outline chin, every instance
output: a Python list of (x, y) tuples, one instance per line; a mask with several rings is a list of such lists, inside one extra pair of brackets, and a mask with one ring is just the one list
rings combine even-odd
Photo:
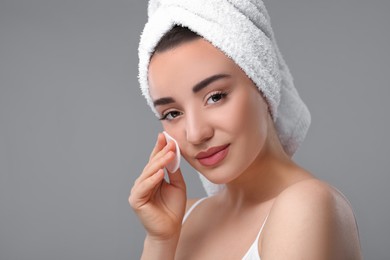
[(211, 182), (215, 184), (226, 184), (232, 181), (241, 175), (242, 171), (242, 167), (235, 167), (230, 164), (231, 163), (226, 163), (213, 168), (205, 167), (200, 167), (194, 168), (199, 172)]

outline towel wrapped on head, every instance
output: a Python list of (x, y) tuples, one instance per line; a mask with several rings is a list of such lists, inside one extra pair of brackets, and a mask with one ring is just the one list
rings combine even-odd
[[(309, 111), (303, 102), (294, 86), (291, 74), (277, 46), (270, 22), (269, 16), (263, 2), (259, 0), (150, 0), (148, 8), (148, 19), (141, 36), (139, 47), (139, 81), (142, 92), (152, 110), (157, 114), (149, 93), (148, 76), (148, 68), (150, 60), (156, 46), (160, 40), (170, 29), (176, 25), (187, 27), (204, 38), (227, 55), (239, 66), (261, 91), (266, 99), (281, 143), (286, 153), (292, 156), (304, 139), (308, 130), (311, 119)], [(200, 174), (201, 179), (208, 196), (213, 195), (223, 189), (224, 185), (213, 184)]]

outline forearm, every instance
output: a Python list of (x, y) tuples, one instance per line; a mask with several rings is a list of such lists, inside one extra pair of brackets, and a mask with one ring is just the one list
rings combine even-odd
[(141, 260), (151, 260), (162, 259), (167, 260), (174, 259), (178, 241), (178, 237), (167, 240), (162, 241), (158, 240), (156, 240), (147, 236), (145, 239), (144, 244), (144, 249), (142, 255)]

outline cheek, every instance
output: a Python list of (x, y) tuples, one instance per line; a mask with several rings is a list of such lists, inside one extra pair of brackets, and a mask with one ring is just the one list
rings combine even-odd
[(266, 115), (267, 111), (263, 111), (264, 109), (263, 105), (259, 99), (260, 97), (254, 97), (245, 93), (232, 98), (232, 99), (228, 105), (219, 111), (218, 121), (218, 125), (224, 126), (226, 131), (227, 131), (231, 134), (238, 135), (244, 134), (248, 137), (254, 138), (258, 138), (266, 133)]
[[(243, 95), (232, 102), (223, 114), (226, 128), (226, 130), (234, 143), (236, 149), (232, 150), (232, 156), (236, 159), (237, 171), (240, 171), (240, 169), (248, 167), (255, 159), (257, 157), (264, 146), (267, 136), (267, 115), (268, 113), (266, 105), (262, 101), (260, 96), (254, 96), (259, 94), (257, 93), (252, 93), (252, 95)], [(247, 156), (240, 156), (244, 150), (246, 155)]]

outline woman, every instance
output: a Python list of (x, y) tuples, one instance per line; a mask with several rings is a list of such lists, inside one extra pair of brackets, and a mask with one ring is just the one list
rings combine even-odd
[(182, 155), (201, 175), (209, 197), (201, 199), (186, 200), (186, 188), (180, 168), (174, 172), (168, 172), (169, 183), (164, 180), (164, 170), (175, 158), (176, 148), (174, 142), (169, 142), (160, 134), (147, 164), (132, 188), (129, 202), (147, 231), (142, 259), (261, 259), (307, 259), (361, 259), (358, 231), (352, 210), (346, 198), (331, 186), (317, 179), (310, 173), (295, 163), (291, 157), (305, 137), (310, 121), (310, 114), (293, 86), (291, 76), (278, 50), (264, 5), (261, 1), (211, 1), (163, 0), (149, 2), (149, 20), (142, 35), (140, 45), (140, 82), (143, 93), (152, 109), (160, 118), (165, 131), (177, 141)]

